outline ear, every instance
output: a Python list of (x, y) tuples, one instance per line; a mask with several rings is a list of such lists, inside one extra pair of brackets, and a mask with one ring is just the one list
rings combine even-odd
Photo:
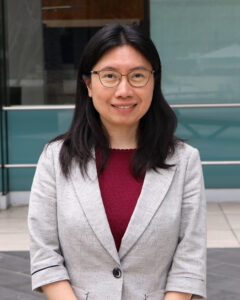
[(91, 99), (92, 96), (92, 93), (91, 80), (89, 77), (85, 77), (87, 78), (84, 78), (84, 81), (88, 90), (88, 95)]

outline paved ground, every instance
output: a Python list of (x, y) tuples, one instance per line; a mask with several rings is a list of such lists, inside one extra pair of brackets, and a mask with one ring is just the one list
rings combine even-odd
[(207, 244), (208, 248), (217, 247), (215, 248), (221, 247), (219, 248), (227, 247), (225, 248), (232, 247), (240, 247), (240, 203), (207, 203)]
[[(207, 288), (208, 300), (240, 300), (240, 203), (208, 203), (207, 208), (208, 241)], [(47, 299), (42, 295), (31, 292), (31, 287), (29, 269), (28, 239), (26, 218), (27, 214), (27, 207), (13, 207), (5, 211), (0, 211), (0, 300), (28, 300)]]
[(207, 300), (240, 300), (240, 248), (226, 248), (222, 249), (218, 248), (213, 249), (208, 249), (207, 266)]
[[(208, 237), (207, 244), (208, 248), (240, 247), (240, 203), (207, 203), (207, 219)], [(21, 207), (12, 207), (5, 211), (0, 211), (0, 251), (13, 251), (20, 250), (25, 251), (29, 250), (29, 244), (27, 226), (27, 216), (28, 206), (23, 206)]]
[[(240, 248), (212, 248), (208, 249), (207, 278), (207, 300), (240, 300)], [(29, 251), (19, 251), (15, 252), (0, 252), (0, 300), (29, 300), (46, 299), (43, 295), (31, 292), (31, 287), (29, 271)]]
[(46, 297), (42, 295), (37, 293), (33, 293), (31, 290), (31, 284), (29, 264), (29, 253), (30, 252), (26, 251), (6, 252), (0, 252), (0, 300), (29, 300), (46, 299)]

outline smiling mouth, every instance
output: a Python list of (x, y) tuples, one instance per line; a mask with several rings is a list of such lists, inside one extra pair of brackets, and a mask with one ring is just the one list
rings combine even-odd
[(135, 104), (131, 105), (112, 105), (115, 107), (121, 109), (129, 109), (134, 107), (135, 106), (137, 105)]

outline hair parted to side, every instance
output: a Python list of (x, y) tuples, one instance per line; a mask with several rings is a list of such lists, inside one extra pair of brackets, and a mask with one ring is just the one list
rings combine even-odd
[(109, 50), (115, 47), (125, 45), (129, 45), (133, 47), (143, 55), (151, 64), (154, 71), (154, 87), (152, 103), (148, 111), (140, 120), (137, 139), (137, 148), (133, 156), (131, 164), (131, 172), (137, 180), (146, 171), (150, 169), (167, 168), (172, 166), (165, 163), (167, 156), (174, 153), (176, 145), (180, 139), (176, 138), (174, 134), (177, 124), (177, 117), (164, 98), (161, 89), (161, 62), (157, 51), (151, 39), (145, 36), (136, 27), (125, 25), (114, 24), (108, 25), (99, 30), (90, 40), (86, 46), (80, 60), (77, 82), (76, 104), (73, 118), (69, 130), (64, 134), (57, 137), (50, 142), (61, 140), (63, 141), (59, 158), (63, 174), (68, 177), (71, 168), (71, 164), (74, 159), (77, 162), (83, 175), (87, 174), (87, 165), (90, 160), (94, 159), (93, 148), (101, 149), (100, 153), (101, 160), (100, 171), (103, 171), (110, 153), (110, 148), (108, 134), (101, 123), (99, 115), (95, 109), (88, 95), (88, 91), (84, 80), (90, 78), (90, 72), (99, 59)]

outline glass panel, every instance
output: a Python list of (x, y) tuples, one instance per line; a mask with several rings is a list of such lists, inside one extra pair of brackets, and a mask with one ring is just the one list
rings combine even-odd
[(46, 97), (47, 103), (52, 104), (58, 103), (63, 104), (74, 103), (75, 99), (77, 69), (80, 56), (85, 45), (94, 33), (106, 24), (114, 23), (131, 24), (135, 23), (143, 27), (144, 19), (144, 1), (134, 0), (130, 1), (126, 0), (120, 0), (116, 1), (108, 0), (103, 1), (85, 0), (58, 1), (54, 0), (43, 0), (42, 15), (44, 43), (46, 84), (47, 84)]
[[(179, 124), (177, 134), (180, 137), (188, 139), (188, 143), (199, 149), (201, 155), (201, 159), (205, 161), (212, 160), (240, 160), (240, 141), (239, 137), (240, 127), (240, 108), (226, 109), (175, 109), (179, 119)], [(52, 111), (8, 111), (9, 137), (9, 163), (36, 163), (45, 143), (57, 135), (66, 131), (70, 124), (73, 112), (71, 110), (65, 111)], [(205, 183), (208, 188), (239, 188), (240, 184), (240, 166), (233, 166), (204, 166)], [(10, 169), (10, 186), (11, 190), (29, 190), (31, 183), (34, 169)]]
[[(28, 164), (37, 163), (40, 154), (45, 144), (57, 135), (66, 131), (70, 124), (72, 117), (73, 110), (51, 110), (47, 111), (8, 111), (9, 145), (9, 163), (12, 164), (16, 163), (17, 164), (27, 163)], [(17, 191), (30, 190), (33, 176), (36, 168), (23, 168), (17, 169), (9, 169), (9, 175), (10, 191)]]
[(10, 100), (9, 104), (13, 105), (24, 104), (22, 105), (35, 104), (44, 104), (44, 90), (43, 47), (41, 11), (41, 1), (33, 1), (23, 0), (19, 1), (13, 0), (7, 0), (6, 2), (7, 16), (8, 48), (9, 48), (9, 73), (10, 95)]
[[(214, 165), (216, 166), (204, 165), (203, 168), (205, 187), (208, 188), (216, 189), (218, 188), (223, 189), (227, 188), (228, 189), (232, 188), (233, 189), (239, 189), (240, 187), (240, 165)], [(226, 201), (230, 200), (231, 199), (226, 199)], [(217, 198), (216, 201), (218, 200)]]
[[(1, 133), (0, 140), (1, 144), (0, 151), (0, 164), (4, 165), (4, 164), (8, 163), (7, 151), (6, 138), (6, 132), (5, 119), (6, 115), (5, 112), (1, 111), (0, 112), (0, 123), (1, 121), (0, 127)], [(1, 168), (0, 171), (1, 175), (0, 176), (1, 183), (0, 184), (1, 190), (0, 188), (0, 193), (7, 193), (9, 189), (8, 182), (8, 169), (6, 168)]]
[(34, 174), (35, 174), (35, 168), (16, 168), (12, 169), (9, 169), (9, 190), (12, 191), (30, 191)]
[(115, 1), (109, 0), (100, 1), (90, 0), (48, 0), (36, 1), (23, 0), (19, 1), (15, 0), (6, 1), (7, 6), (8, 28), (9, 52), (10, 96), (10, 100), (9, 104), (13, 105), (46, 104), (70, 104), (74, 103), (76, 86), (76, 75), (79, 59), (84, 46), (93, 34), (101, 27), (106, 24), (112, 23), (137, 24), (145, 30), (148, 31), (148, 24), (145, 11), (147, 0), (119, 0)]
[(179, 122), (177, 133), (180, 137), (188, 139), (188, 142), (194, 145), (201, 151), (202, 160), (240, 160), (240, 140), (239, 136), (240, 130), (240, 107), (238, 108), (217, 108), (175, 109)]
[(155, 43), (159, 51), (163, 66), (163, 86), (164, 94), (171, 104), (190, 103), (215, 103), (236, 102), (240, 102), (240, 86), (239, 82), (240, 74), (240, 0), (234, 0), (229, 1), (223, 0), (215, 0), (211, 1), (207, 0), (195, 1), (189, 0), (181, 1), (151, 0), (150, 3), (151, 22), (150, 26), (151, 30), (151, 36)]
[[(2, 192), (2, 171), (0, 168), (0, 196)], [(2, 155), (1, 146), (0, 149), (0, 166), (2, 163), (2, 158), (1, 160)]]
[(9, 152), (9, 162), (13, 164), (29, 163), (36, 163), (44, 145), (53, 138), (61, 133), (66, 132), (70, 124), (73, 111), (71, 110), (52, 110), (46, 111), (8, 111), (8, 130)]
[[(174, 109), (179, 119), (179, 125), (176, 133), (179, 137), (187, 139), (186, 142), (199, 149), (202, 161), (222, 161), (227, 160), (229, 161), (240, 160), (240, 140), (239, 136), (240, 128), (240, 108), (208, 108), (200, 109), (198, 108), (194, 109)], [(204, 172), (206, 187), (211, 188), (240, 188), (240, 165), (229, 165), (227, 166), (204, 166)]]

